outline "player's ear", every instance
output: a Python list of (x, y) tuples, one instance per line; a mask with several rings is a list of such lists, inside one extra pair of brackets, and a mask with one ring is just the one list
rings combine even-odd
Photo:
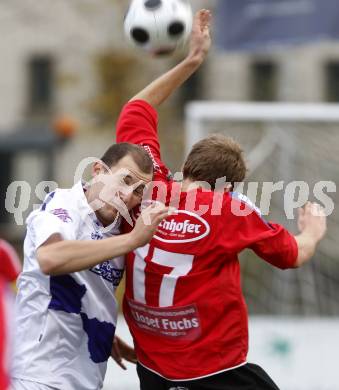
[(232, 192), (233, 190), (233, 185), (230, 183), (229, 183), (225, 186), (225, 190), (223, 191), (228, 192)]
[(102, 163), (99, 161), (98, 161), (94, 163), (92, 167), (92, 176), (94, 177), (100, 174), (101, 173), (103, 173), (104, 168)]

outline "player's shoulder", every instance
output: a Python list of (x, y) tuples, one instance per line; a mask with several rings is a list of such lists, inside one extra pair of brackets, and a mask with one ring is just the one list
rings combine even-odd
[(44, 200), (41, 205), (28, 216), (26, 223), (28, 225), (33, 222), (37, 218), (47, 218), (52, 215), (56, 217), (63, 222), (68, 223), (75, 223), (78, 219), (80, 215), (80, 205), (84, 202), (81, 198), (80, 189), (75, 187), (79, 185), (66, 189), (58, 188), (51, 192), (47, 194)]
[(69, 212), (76, 212), (77, 206), (79, 203), (79, 199), (78, 194), (74, 190), (74, 186), (73, 188), (65, 189), (58, 188), (50, 193), (46, 195), (46, 196), (40, 208), (40, 211), (50, 211), (55, 210), (59, 208), (62, 209), (69, 210)]
[(232, 202), (242, 204), (247, 210), (248, 211), (254, 211), (257, 215), (262, 216), (262, 213), (259, 207), (257, 207), (253, 201), (247, 196), (239, 192), (235, 191), (234, 192), (230, 192), (230, 202), (232, 205)]
[(221, 214), (229, 220), (236, 222), (236, 227), (240, 222), (245, 222), (249, 219), (253, 221), (258, 220), (258, 222), (261, 221), (267, 224), (267, 223), (259, 207), (246, 195), (240, 192), (235, 191), (233, 192), (225, 193), (223, 201), (222, 209)]

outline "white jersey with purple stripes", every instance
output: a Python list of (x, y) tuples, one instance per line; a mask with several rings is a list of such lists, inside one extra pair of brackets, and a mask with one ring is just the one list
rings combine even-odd
[(49, 276), (42, 273), (36, 258), (36, 250), (52, 235), (58, 233), (66, 240), (97, 240), (106, 238), (119, 233), (118, 226), (107, 232), (102, 226), (88, 203), (81, 182), (70, 189), (59, 189), (48, 195), (40, 209), (31, 213), (27, 220), (27, 233), (24, 244), (24, 262), (23, 271), (18, 280), (18, 293), (16, 305), (15, 354), (13, 361), (13, 378), (32, 381), (62, 390), (96, 390), (102, 388), (108, 359), (110, 355), (117, 321), (117, 305), (115, 297), (115, 290), (123, 276), (124, 268), (124, 257), (115, 258), (91, 269), (62, 276)]

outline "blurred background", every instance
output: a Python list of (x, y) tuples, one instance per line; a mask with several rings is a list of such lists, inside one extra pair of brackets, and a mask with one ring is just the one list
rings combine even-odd
[[(123, 34), (123, 19), (129, 4), (129, 0), (2, 0), (0, 4), (0, 199), (0, 237), (8, 239), (22, 255), (22, 244), (25, 233), (24, 219), (53, 186), (68, 187), (73, 186), (75, 169), (82, 159), (90, 156), (99, 157), (115, 139), (115, 123), (122, 105), (149, 82), (180, 60), (184, 53), (168, 57), (152, 58), (128, 46)], [(173, 172), (179, 171), (189, 142), (185, 134), (185, 105), (191, 101), (329, 103), (339, 110), (339, 52), (339, 3), (335, 0), (193, 0), (193, 9), (211, 8), (215, 15), (213, 26), (214, 46), (205, 65), (160, 109), (160, 134), (163, 158)], [(339, 376), (335, 369), (339, 344), (339, 315), (338, 194), (334, 192), (329, 194), (336, 206), (329, 220), (329, 232), (312, 262), (299, 270), (282, 272), (271, 268), (249, 253), (242, 255), (243, 286), (251, 317), (251, 359), (263, 365), (284, 390), (339, 390)], [(338, 182), (339, 144), (339, 123), (313, 120), (281, 122), (273, 120), (237, 121), (210, 118), (202, 121), (205, 134), (218, 131), (232, 136), (242, 144), (248, 155), (268, 133), (274, 141), (272, 149), (260, 151), (266, 156), (250, 173), (249, 181), (279, 181), (304, 180), (312, 187), (319, 181)], [(116, 367), (110, 366), (106, 389), (138, 389), (134, 368), (122, 374)], [(284, 194), (282, 190), (273, 195), (269, 218), (284, 224), (296, 233), (296, 221), (286, 219), (283, 206)], [(121, 318), (121, 332), (128, 339), (128, 332)], [(40, 186), (41, 181), (52, 182)]]

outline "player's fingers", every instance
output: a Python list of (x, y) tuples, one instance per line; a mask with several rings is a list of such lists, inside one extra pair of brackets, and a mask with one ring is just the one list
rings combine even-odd
[(123, 340), (116, 336), (116, 338), (120, 354), (121, 357), (125, 360), (131, 363), (136, 364), (137, 362), (137, 357), (134, 348), (132, 347)]
[(307, 201), (304, 207), (306, 208), (304, 209), (310, 209), (312, 205), (313, 204), (309, 201)]
[(210, 25), (212, 17), (212, 12), (209, 10), (207, 10), (205, 15), (206, 21), (207, 24)]
[(209, 25), (209, 11), (205, 9), (203, 9), (202, 11), (201, 9), (200, 19), (200, 23), (201, 29)]
[(316, 203), (313, 203), (311, 206), (311, 211), (314, 216), (323, 217), (325, 217), (325, 213), (323, 208), (320, 204)]
[(132, 355), (125, 356), (125, 360), (133, 364), (137, 364), (137, 359), (135, 355), (136, 354)]
[(156, 207), (151, 210), (150, 211), (151, 214), (155, 216), (156, 216), (161, 213), (168, 213), (169, 215), (174, 213), (175, 209), (175, 208), (167, 206), (161, 203), (156, 206)]
[(203, 14), (202, 15), (202, 23), (205, 25), (209, 25), (211, 18), (211, 11), (209, 10), (204, 10)]
[(162, 207), (155, 210), (151, 213), (151, 219), (154, 220), (154, 219), (164, 215), (166, 216), (169, 215), (170, 210), (169, 207)]
[(204, 25), (203, 25), (201, 30), (204, 37), (206, 38), (210, 38), (210, 22), (207, 20)]
[(158, 212), (155, 216), (154, 214), (153, 223), (154, 225), (158, 225), (161, 221), (170, 215), (168, 212), (169, 211), (164, 211), (159, 213)]
[(124, 370), (127, 370), (127, 368), (124, 364), (122, 360), (118, 361), (116, 361), (119, 366)]
[(142, 214), (147, 215), (151, 215), (155, 214), (160, 211), (164, 210), (165, 206), (165, 205), (159, 202), (155, 202), (153, 203), (142, 211)]
[(113, 343), (112, 347), (111, 356), (116, 360), (122, 359), (121, 358), (121, 356), (119, 347), (116, 340), (114, 340)]
[(115, 339), (115, 341), (113, 343), (112, 349), (111, 356), (116, 363), (124, 370), (126, 370), (127, 369), (125, 365), (123, 364), (123, 360), (121, 356), (120, 350), (118, 344)]
[(152, 225), (156, 223), (155, 220), (156, 219), (158, 215), (163, 214), (168, 215), (169, 209), (169, 207), (165, 207), (164, 205), (159, 205), (155, 206), (150, 206), (143, 210), (141, 216), (143, 223), (148, 226), (148, 225)]
[(124, 365), (123, 360), (121, 357), (114, 356), (113, 353), (111, 356), (118, 366), (120, 366), (123, 370), (127, 370), (127, 367)]
[(201, 31), (204, 31), (204, 29), (208, 28), (208, 15), (207, 10), (202, 10), (202, 12), (200, 16), (200, 25)]
[(153, 224), (154, 225), (156, 226), (160, 224), (161, 221), (170, 215), (176, 214), (175, 213), (175, 209), (171, 208), (168, 208), (168, 210), (165, 210), (154, 215)]
[(304, 214), (309, 214), (311, 212), (312, 204), (309, 200), (304, 206)]
[(193, 24), (193, 31), (201, 29), (200, 28), (201, 22), (203, 15), (204, 10), (202, 9), (198, 11), (197, 11), (194, 17)]

